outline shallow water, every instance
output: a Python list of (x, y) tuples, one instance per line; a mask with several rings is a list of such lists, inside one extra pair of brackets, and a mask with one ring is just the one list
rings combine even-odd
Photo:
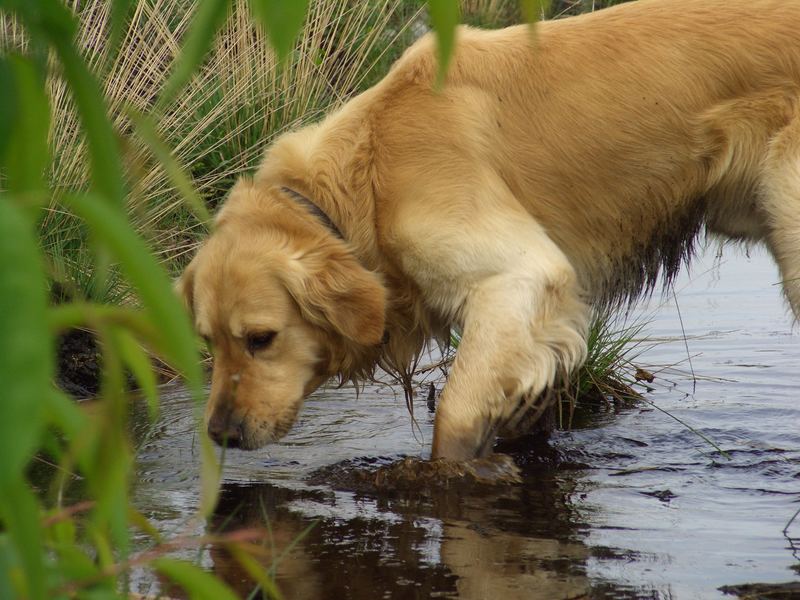
[[(671, 292), (664, 302), (658, 297), (631, 317), (650, 320), (643, 333), (658, 341), (634, 361), (657, 374), (646, 402), (633, 407), (594, 411), (571, 430), (555, 432), (548, 444), (523, 448), (514, 455), (525, 481), (519, 485), (427, 488), (393, 492), (355, 491), (347, 475), (391, 463), (402, 455), (427, 457), (433, 427), (422, 388), (416, 407), (418, 428), (413, 432), (401, 392), (388, 386), (367, 387), (357, 398), (351, 388), (320, 391), (309, 399), (292, 433), (282, 442), (257, 452), (226, 451), (221, 503), (209, 524), (190, 520), (198, 504), (198, 456), (191, 403), (179, 387), (165, 392), (162, 420), (153, 427), (141, 422), (136, 430), (141, 444), (134, 503), (166, 533), (196, 533), (268, 525), (272, 540), (260, 561), (273, 568), (285, 598), (545, 598), (718, 598), (721, 585), (797, 581), (800, 574), (800, 517), (784, 535), (783, 530), (800, 506), (800, 405), (797, 392), (800, 343), (780, 296), (777, 271), (763, 251), (748, 257), (729, 250), (717, 266), (710, 250), (674, 285), (681, 319)], [(246, 597), (254, 585), (223, 550), (203, 552), (200, 559)], [(133, 585), (143, 592), (158, 590), (158, 583), (138, 572)], [(722, 456), (701, 434), (725, 451)]]

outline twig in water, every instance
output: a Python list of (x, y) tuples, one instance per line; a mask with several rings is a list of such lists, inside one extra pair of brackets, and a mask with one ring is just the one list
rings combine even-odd
[(674, 283), (671, 286), (674, 299), (683, 337), (683, 339), (687, 355), (688, 363), (692, 375), (693, 385), (692, 395), (696, 394), (696, 386), (697, 380), (695, 376), (688, 344), (688, 338), (687, 338), (681, 313), (676, 292), (675, 293)]
[(731, 460), (730, 455), (726, 452), (711, 439), (687, 423), (668, 411), (658, 406), (653, 402), (643, 397), (641, 399), (650, 406), (670, 417), (685, 427), (690, 431), (698, 436), (714, 448), (724, 457), (728, 460)]

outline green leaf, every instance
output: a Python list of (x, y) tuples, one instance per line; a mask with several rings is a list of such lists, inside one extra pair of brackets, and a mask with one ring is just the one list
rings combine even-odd
[(67, 578), (74, 581), (79, 581), (86, 580), (97, 577), (98, 569), (94, 560), (87, 554), (85, 550), (76, 544), (74, 540), (68, 543), (60, 544), (55, 547), (59, 560), (59, 571)]
[(436, 86), (440, 88), (443, 84), (455, 44), (455, 30), (460, 18), (459, 0), (429, 0), (428, 3), (431, 25), (436, 32), (439, 63)]
[(159, 572), (183, 588), (193, 600), (238, 600), (237, 595), (225, 584), (219, 579), (191, 563), (174, 559), (162, 558), (153, 562), (154, 568)]
[[(125, 596), (121, 595), (119, 590), (115, 589), (114, 583), (107, 583), (105, 587), (96, 586), (91, 589), (83, 591), (80, 596), (81, 600), (120, 600), (121, 597), (125, 599)], [(128, 598), (135, 598), (138, 596), (131, 594)]]
[[(53, 371), (52, 341), (47, 322), (47, 302), (42, 265), (32, 225), (8, 194), (0, 196), (0, 338), (9, 350), (0, 354), (0, 378), (4, 385), (0, 423), (0, 510), (0, 516), (16, 547), (26, 579), (26, 595), (35, 598), (45, 598), (43, 558), (37, 499), (28, 488), (23, 478), (24, 469), (39, 443), (46, 419), (45, 406), (50, 397)], [(31, 77), (32, 67), (24, 66), (17, 72)]]
[(157, 345), (160, 338), (159, 327), (149, 321), (146, 315), (134, 308), (85, 302), (71, 302), (51, 307), (48, 314), (48, 321), (51, 331), (56, 334), (70, 329), (88, 326), (96, 328), (103, 325), (110, 325), (125, 328), (149, 344)]
[(58, 389), (52, 389), (47, 400), (47, 411), (48, 422), (56, 426), (68, 437), (72, 440), (76, 439), (84, 433), (89, 425), (89, 420), (86, 414), (73, 399), (69, 397)]
[(122, 206), (125, 194), (122, 164), (114, 132), (108, 117), (105, 102), (99, 85), (73, 44), (76, 27), (74, 15), (60, 0), (39, 0), (35, 3), (24, 0), (12, 0), (8, 3), (19, 15), (35, 42), (47, 41), (54, 48), (63, 67), (64, 74), (74, 99), (89, 142), (90, 156), (94, 186), (101, 194)]
[(6, 90), (5, 93), (0, 94), (0, 168), (4, 163), (5, 150), (8, 146), (16, 120), (17, 114), (17, 97), (14, 78), (14, 71), (8, 56), (0, 57), (0, 90)]
[[(261, 595), (276, 600), (282, 600), (283, 597), (267, 569), (259, 561), (235, 544), (232, 544), (225, 549), (230, 553), (242, 568), (260, 587)], [(250, 597), (255, 597), (255, 593), (251, 593)]]
[(203, 516), (208, 517), (212, 514), (218, 500), (219, 494), (221, 474), (221, 466), (216, 454), (214, 446), (206, 432), (203, 429), (200, 433), (201, 447), (201, 469), (200, 512)]
[(147, 402), (149, 415), (152, 420), (157, 419), (159, 412), (159, 399), (156, 379), (150, 359), (134, 337), (127, 330), (117, 328), (112, 331), (112, 335), (117, 346), (121, 357), (125, 365), (129, 368), (136, 380)]
[(162, 108), (172, 101), (189, 79), (192, 74), (202, 61), (212, 44), (215, 36), (227, 17), (230, 0), (206, 0), (198, 3), (194, 17), (179, 56), (173, 63), (173, 69), (161, 92), (157, 105)]
[(134, 0), (112, 0), (110, 18), (110, 32), (108, 40), (108, 47), (111, 48), (111, 55), (116, 56), (119, 45), (124, 35), (130, 11), (134, 4)]
[(128, 520), (130, 524), (149, 536), (154, 544), (159, 544), (163, 543), (162, 532), (158, 529), (159, 521), (152, 523), (139, 511), (132, 507), (129, 507), (128, 516)]
[(75, 49), (70, 40), (56, 38), (52, 39), (63, 67), (65, 76), (74, 99), (88, 140), (94, 188), (104, 196), (113, 201), (117, 206), (122, 207), (126, 193), (121, 156), (114, 131), (108, 116), (106, 104), (98, 83), (82, 58)]
[(47, 322), (47, 303), (44, 272), (32, 226), (19, 207), (13, 204), (8, 194), (0, 194), (0, 337), (6, 350), (0, 354), (0, 379), (3, 383), (0, 426), (0, 482), (14, 480), (20, 475), (36, 449), (45, 421), (44, 407), (50, 393), (54, 366), (52, 342)]
[(89, 226), (96, 241), (100, 243), (120, 265), (128, 280), (134, 285), (151, 321), (158, 326), (157, 349), (182, 372), (196, 400), (200, 401), (202, 397), (202, 372), (194, 334), (187, 313), (178, 298), (172, 291), (172, 284), (166, 273), (151, 254), (146, 244), (132, 229), (124, 217), (95, 195), (66, 195), (65, 201)]
[(45, 571), (43, 562), (44, 552), (38, 502), (36, 497), (28, 487), (22, 476), (18, 475), (10, 479), (4, 479), (0, 484), (0, 520), (4, 529), (10, 536), (22, 567), (22, 573), (10, 573), (12, 581), (25, 587), (25, 592), (15, 594), (16, 597), (26, 597), (33, 600), (46, 599), (45, 578)]
[(13, 119), (7, 126), (0, 123), (0, 128), (10, 128), (8, 142), (11, 149), (7, 153), (8, 189), (20, 195), (39, 192), (40, 194), (45, 190), (44, 175), (49, 162), (48, 136), (50, 116), (48, 99), (44, 85), (44, 80), (36, 66), (30, 59), (12, 55), (4, 58), (0, 72), (5, 71), (5, 76), (11, 84), (1, 96), (10, 96), (3, 111)]
[(2, 533), (0, 536), (0, 598), (13, 598), (19, 594), (15, 591), (14, 586), (15, 580), (22, 578), (22, 570), (11, 542), (7, 533)]
[(525, 21), (531, 24), (535, 23), (543, 18), (543, 16), (547, 14), (550, 9), (551, 4), (551, 0), (520, 0), (520, 7)]
[(189, 176), (179, 163), (168, 146), (160, 137), (154, 124), (147, 116), (140, 113), (130, 106), (126, 112), (134, 124), (139, 137), (146, 143), (155, 157), (161, 164), (172, 183), (182, 196), (187, 207), (193, 211), (198, 220), (207, 227), (211, 225), (211, 217), (203, 200), (197, 192)]
[(268, 34), (270, 41), (278, 56), (280, 61), (284, 61), (290, 55), (297, 37), (303, 26), (308, 8), (308, 0), (250, 0), (251, 10), (255, 18), (261, 22)]

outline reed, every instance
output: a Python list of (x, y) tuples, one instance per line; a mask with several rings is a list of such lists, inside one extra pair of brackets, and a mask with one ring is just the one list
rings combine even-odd
[[(403, 28), (396, 20), (400, 0), (373, 0), (356, 3), (328, 0), (312, 1), (299, 43), (285, 64), (280, 65), (262, 29), (252, 22), (246, 1), (238, 0), (205, 60), (177, 99), (153, 115), (154, 104), (169, 75), (169, 66), (176, 59), (196, 4), (185, 0), (159, 0), (135, 3), (118, 51), (112, 54), (108, 45), (110, 4), (104, 0), (69, 1), (79, 18), (78, 47), (102, 86), (113, 124), (122, 137), (126, 177), (131, 191), (127, 208), (136, 231), (145, 237), (158, 257), (174, 273), (179, 270), (205, 233), (205, 227), (187, 208), (164, 164), (156, 159), (148, 146), (138, 137), (127, 116), (127, 108), (151, 115), (158, 135), (170, 149), (173, 159), (190, 175), (202, 199), (211, 209), (218, 205), (237, 176), (254, 169), (264, 149), (279, 134), (315, 120), (362, 89)], [(88, 190), (90, 182), (85, 134), (64, 78), (54, 75), (47, 84), (52, 109), (50, 184), (55, 193), (40, 222), (40, 240), (50, 263), (52, 280), (73, 297), (118, 303), (131, 301), (130, 287), (111, 269), (100, 277), (90, 249), (90, 237), (86, 229), (61, 203), (62, 193)], [(25, 48), (25, 33), (6, 17), (0, 17), (5, 48)]]

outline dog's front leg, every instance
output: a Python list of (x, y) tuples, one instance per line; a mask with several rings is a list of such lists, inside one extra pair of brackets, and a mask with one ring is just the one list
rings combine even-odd
[[(558, 374), (571, 371), (585, 359), (588, 307), (581, 301), (575, 272), (565, 255), (528, 214), (508, 214), (498, 211), (488, 220), (426, 238), (424, 271), (430, 278), (422, 283), (435, 292), (433, 302), (444, 306), (450, 299), (458, 304), (453, 309), (463, 326), (462, 337), (454, 364), (437, 410), (432, 457), (465, 460), (484, 455), (490, 451), (497, 431), (551, 385)], [(420, 273), (423, 265), (417, 263), (414, 270)]]
[(491, 276), (480, 282), (469, 294), (466, 302), (463, 334), (454, 365), (437, 410), (432, 457), (465, 460), (484, 455), (490, 451), (498, 429), (527, 404), (536, 400), (560, 372), (570, 371), (581, 363), (585, 357), (586, 307), (577, 297), (572, 269), (563, 268), (535, 275), (513, 272)]
[(462, 334), (457, 355), (437, 408), (432, 457), (467, 461), (489, 452), (497, 431), (553, 383), (557, 375), (573, 370), (585, 359), (589, 309), (582, 300), (577, 274), (569, 259), (538, 222), (517, 200), (503, 181), (491, 171), (458, 169), (463, 181), (448, 181), (444, 171), (438, 181), (441, 190), (415, 189), (411, 180), (405, 196), (395, 204), (396, 212), (385, 218), (394, 224), (386, 236), (391, 250), (398, 258), (406, 274), (415, 281), (429, 310), (437, 312), (439, 317), (462, 326)]

